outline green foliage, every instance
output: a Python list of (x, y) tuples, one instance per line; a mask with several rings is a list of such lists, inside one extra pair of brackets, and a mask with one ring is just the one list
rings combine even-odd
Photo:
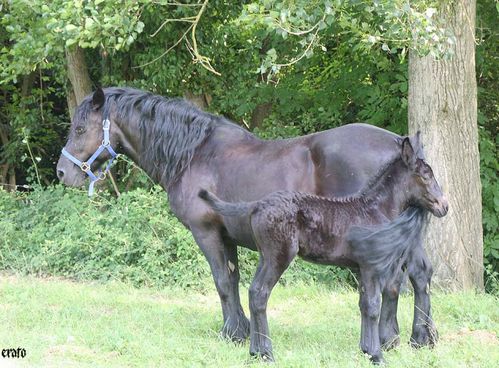
[(262, 2), (253, 2), (247, 5), (239, 18), (240, 23), (250, 28), (256, 25), (263, 27), (268, 34), (276, 35), (287, 41), (288, 46), (284, 49), (270, 48), (259, 69), (259, 73), (278, 73), (282, 67), (287, 67), (305, 58), (311, 57), (317, 48), (326, 54), (328, 47), (322, 40), (339, 36), (347, 41), (353, 52), (368, 52), (377, 47), (390, 55), (400, 53), (403, 60), (409, 48), (423, 55), (430, 54), (435, 57), (450, 57), (453, 52), (452, 47), (455, 43), (455, 38), (434, 16), (438, 11), (437, 7), (444, 8), (445, 2), (429, 1), (410, 2), (406, 0), (379, 0), (372, 2), (349, 0), (300, 0), (270, 0)]
[(480, 132), (482, 136), (480, 140), (481, 179), (482, 183), (483, 220), (484, 240), (484, 262), (492, 266), (492, 270), (499, 271), (499, 178), (498, 174), (499, 170), (499, 162), (497, 154), (497, 145), (499, 144), (498, 135), (495, 142), (488, 131), (482, 128)]
[(476, 62), (478, 89), (478, 118), (480, 138), (480, 166), (482, 186), (482, 208), (484, 244), (485, 280), (486, 290), (497, 293), (499, 289), (499, 180), (499, 165), (497, 148), (499, 144), (499, 133), (498, 129), (499, 115), (499, 80), (498, 76), (499, 66), (497, 35), (499, 34), (499, 27), (497, 21), (498, 11), (493, 1), (489, 0), (477, 1), (477, 29), (476, 34), (479, 42), (476, 48)]
[[(0, 119), (0, 125), (3, 119), (8, 123), (8, 142), (0, 147), (0, 162), (9, 164), (17, 168), (21, 174), (19, 177), (20, 181), (29, 184), (37, 182), (35, 175), (36, 168), (41, 181), (47, 185), (54, 176), (54, 162), (56, 162), (60, 152), (60, 147), (53, 144), (59, 140), (61, 135), (66, 134), (67, 127), (63, 125), (63, 118), (51, 98), (58, 97), (54, 87), (40, 88), (34, 88), (29, 96), (22, 96), (20, 92), (14, 90), (7, 100), (0, 101), (6, 104)], [(42, 77), (41, 83), (47, 81), (48, 77)]]
[[(262, 128), (269, 132), (285, 127), (293, 126), (294, 131), (288, 134), (295, 135), (310, 133), (336, 127), (348, 123), (363, 121), (403, 134), (407, 132), (407, 64), (396, 57), (391, 57), (382, 52), (374, 50), (368, 57), (351, 52), (348, 44), (341, 42), (333, 46), (332, 42), (328, 56), (317, 54), (293, 67), (293, 71), (284, 75), (274, 90), (274, 105), (272, 115)], [(265, 133), (265, 137), (273, 137)], [(275, 137), (283, 135), (278, 133)]]
[[(149, 191), (138, 189), (124, 193), (118, 199), (104, 193), (89, 200), (82, 191), (69, 189), (58, 186), (45, 189), (37, 189), (28, 195), (13, 195), (0, 190), (0, 211), (3, 215), (0, 221), (0, 269), (39, 275), (58, 275), (78, 279), (108, 280), (113, 279), (123, 280), (135, 285), (148, 285), (156, 287), (173, 286), (185, 288), (189, 287), (203, 289), (212, 283), (208, 264), (189, 231), (169, 212), (164, 192), (158, 186)], [(295, 262), (282, 279), (282, 283), (303, 282), (320, 282), (331, 284), (351, 280), (349, 272), (299, 262)], [(243, 284), (248, 286), (256, 269), (258, 254), (241, 249), (240, 270)]]
[(0, 50), (0, 84), (16, 80), (19, 75), (27, 74), (38, 67), (49, 68), (53, 66), (52, 61), (54, 56), (63, 57), (65, 47), (72, 47), (76, 45), (85, 48), (93, 48), (102, 47), (111, 50), (127, 49), (137, 38), (144, 28), (144, 23), (139, 19), (143, 2), (129, 0), (121, 1), (118, 8), (116, 3), (102, 0), (85, 1), (81, 0), (75, 1), (58, 0), (48, 1), (37, 0), (27, 1), (16, 0), (5, 4), (5, 14), (2, 18), (1, 24), (4, 28), (11, 45)]

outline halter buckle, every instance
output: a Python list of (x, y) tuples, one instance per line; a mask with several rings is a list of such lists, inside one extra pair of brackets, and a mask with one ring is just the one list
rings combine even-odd
[(90, 165), (86, 162), (82, 162), (80, 166), (80, 169), (85, 172), (88, 172), (90, 169)]
[(110, 121), (109, 119), (105, 119), (104, 121), (103, 119), (103, 130), (109, 130), (110, 128)]

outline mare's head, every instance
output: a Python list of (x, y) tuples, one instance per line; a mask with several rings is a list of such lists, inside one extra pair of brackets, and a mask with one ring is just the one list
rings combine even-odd
[[(103, 121), (107, 118), (109, 108), (106, 104), (106, 99), (103, 91), (100, 87), (93, 94), (86, 97), (76, 110), (71, 124), (67, 142), (64, 148), (67, 153), (77, 160), (86, 163), (89, 159), (103, 143), (104, 139)], [(87, 175), (85, 171), (86, 166), (80, 167), (64, 155), (61, 155), (57, 165), (57, 175), (60, 181), (69, 186), (83, 186)], [(103, 163), (111, 157), (110, 153), (104, 149), (101, 154), (91, 163), (89, 169), (93, 171), (101, 167)], [(110, 147), (116, 147), (118, 138), (117, 137), (115, 124), (111, 121), (109, 133)]]
[[(415, 138), (412, 139), (405, 137), (402, 142), (402, 151), (401, 158), (410, 173), (410, 178), (407, 189), (411, 202), (416, 205), (428, 210), (434, 215), (438, 217), (442, 217), (446, 215), (448, 211), (448, 203), (439, 185), (434, 176), (432, 168), (429, 165), (423, 158), (418, 132)], [(413, 147), (417, 144), (419, 146)]]

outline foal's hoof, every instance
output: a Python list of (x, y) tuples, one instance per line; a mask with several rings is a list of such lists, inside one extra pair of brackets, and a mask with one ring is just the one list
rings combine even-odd
[(387, 351), (392, 349), (396, 347), (400, 344), (400, 338), (398, 335), (394, 335), (390, 337), (385, 337), (380, 339), (381, 346), (383, 350)]
[(235, 343), (242, 343), (248, 338), (250, 330), (250, 326), (249, 321), (246, 317), (244, 317), (232, 323), (229, 321), (225, 324), (221, 331), (222, 337)]
[(265, 351), (261, 352), (251, 351), (250, 349), (250, 356), (251, 356), (261, 361), (266, 362), (273, 362), (275, 361), (273, 356), (272, 351)]
[(365, 356), (369, 358), (372, 364), (377, 365), (384, 364), (384, 359), (381, 350), (378, 350), (378, 351), (371, 354), (372, 353), (369, 353), (367, 349), (362, 349), (362, 353), (363, 352)]
[(370, 358), (371, 362), (375, 365), (380, 365), (384, 364), (384, 360), (382, 356), (374, 356)]
[(438, 340), (438, 331), (433, 327), (429, 327), (427, 326), (417, 331), (413, 331), (409, 343), (411, 347), (416, 348), (420, 348), (426, 346), (431, 348), (435, 346), (435, 345)]

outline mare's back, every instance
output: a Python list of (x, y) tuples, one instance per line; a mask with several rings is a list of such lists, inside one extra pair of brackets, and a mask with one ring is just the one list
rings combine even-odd
[(400, 154), (400, 136), (386, 130), (365, 124), (350, 124), (310, 136), (310, 146), (317, 171), (316, 176), (318, 180), (318, 189), (317, 194), (329, 197), (350, 195), (359, 191), (378, 172), (379, 168), (392, 160)]

